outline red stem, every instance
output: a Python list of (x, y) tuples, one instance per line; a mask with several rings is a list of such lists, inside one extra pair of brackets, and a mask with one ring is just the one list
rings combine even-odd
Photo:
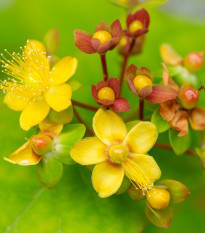
[(79, 106), (79, 107), (90, 110), (96, 112), (98, 109), (98, 107), (93, 106), (86, 104), (73, 100), (72, 101), (73, 105)]
[(106, 81), (108, 77), (108, 73), (106, 61), (106, 54), (101, 54), (100, 56), (101, 60), (103, 73), (104, 81)]
[[(167, 149), (173, 151), (172, 147), (170, 145), (162, 143), (156, 143), (154, 147), (165, 149)], [(197, 156), (196, 155), (195, 151), (191, 150), (187, 150), (185, 153), (193, 156)]]
[(128, 60), (129, 56), (129, 53), (128, 53), (124, 55), (124, 58), (122, 64), (120, 76), (120, 81), (119, 79), (120, 83), (120, 93), (121, 95), (123, 80), (124, 76), (127, 65)]
[(139, 101), (139, 120), (143, 121), (144, 119), (144, 101), (145, 100), (141, 99)]
[(124, 58), (122, 63), (120, 77), (119, 82), (120, 80), (120, 95), (122, 90), (123, 80), (124, 76), (127, 65), (128, 60), (132, 50), (135, 43), (135, 39), (136, 41), (135, 37), (132, 41), (132, 42), (129, 47), (127, 52), (124, 54)]
[(76, 117), (80, 123), (84, 124), (88, 133), (92, 136), (94, 135), (93, 131), (89, 128), (85, 122), (81, 117), (74, 106), (73, 107), (73, 111)]

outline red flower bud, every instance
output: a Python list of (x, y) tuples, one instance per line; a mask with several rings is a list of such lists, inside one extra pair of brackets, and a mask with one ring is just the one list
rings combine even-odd
[(144, 8), (140, 10), (139, 10), (133, 14), (129, 14), (127, 18), (127, 30), (124, 31), (127, 36), (132, 37), (134, 38), (142, 35), (148, 32), (149, 22), (150, 24), (150, 18), (148, 13)]
[(45, 135), (36, 135), (31, 137), (30, 142), (32, 148), (36, 154), (40, 155), (44, 155), (50, 151), (52, 146), (52, 142), (51, 138)]
[(115, 78), (110, 78), (105, 81), (100, 81), (96, 86), (92, 85), (91, 87), (92, 95), (97, 104), (105, 106), (108, 106), (113, 109), (113, 111), (120, 113), (121, 112), (125, 112), (130, 110), (130, 108), (129, 104), (127, 100), (121, 97), (119, 97), (120, 91), (120, 86), (119, 79)]
[(191, 72), (197, 72), (197, 71), (201, 70), (204, 64), (204, 62), (203, 53), (198, 52), (194, 52), (192, 53), (191, 53), (185, 57), (184, 62), (185, 67)]
[(76, 47), (82, 51), (88, 54), (97, 53), (101, 54), (113, 49), (117, 46), (121, 38), (122, 34), (122, 28), (119, 20), (115, 20), (112, 24), (111, 26), (107, 23), (103, 21), (101, 21), (99, 25), (95, 28), (95, 33), (94, 31), (93, 35), (81, 30), (74, 30), (75, 43)]
[(179, 93), (178, 100), (182, 107), (186, 109), (193, 109), (196, 105), (198, 101), (199, 97), (199, 90), (189, 87), (187, 88), (182, 88), (182, 89)]

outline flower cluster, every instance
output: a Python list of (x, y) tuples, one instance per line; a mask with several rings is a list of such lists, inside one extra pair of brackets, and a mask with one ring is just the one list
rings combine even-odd
[[(127, 192), (135, 202), (146, 198), (146, 216), (155, 226), (167, 228), (171, 222), (173, 206), (185, 200), (189, 195), (189, 189), (180, 182), (172, 180), (163, 180), (155, 183), (161, 176), (161, 170), (152, 155), (152, 147), (159, 147), (172, 150), (177, 154), (187, 153), (197, 155), (205, 165), (204, 153), (205, 137), (196, 152), (190, 149), (191, 140), (189, 126), (196, 131), (205, 131), (205, 109), (198, 107), (200, 94), (204, 87), (197, 82), (197, 76), (193, 73), (203, 68), (203, 52), (190, 53), (184, 59), (174, 51), (170, 45), (164, 44), (159, 48), (163, 61), (163, 71), (161, 77), (156, 80), (152, 71), (145, 67), (138, 68), (135, 64), (127, 65), (131, 55), (136, 55), (142, 52), (146, 36), (149, 30), (150, 18), (149, 13), (143, 8), (132, 14), (128, 12), (126, 20), (126, 28), (123, 29), (119, 20), (115, 20), (110, 26), (107, 22), (101, 21), (92, 34), (81, 30), (74, 30), (74, 43), (78, 49), (87, 54), (97, 54), (101, 59), (103, 74), (103, 80), (99, 80), (96, 85), (91, 83), (91, 94), (98, 106), (93, 106), (86, 103), (82, 103), (72, 99), (72, 93), (81, 87), (80, 82), (73, 77), (78, 65), (78, 59), (69, 56), (59, 59), (56, 55), (59, 42), (59, 36), (56, 29), (49, 31), (45, 38), (45, 44), (35, 40), (28, 40), (21, 53), (10, 53), (6, 50), (7, 55), (1, 54), (2, 71), (9, 76), (6, 80), (0, 82), (0, 88), (5, 93), (4, 102), (12, 110), (21, 111), (20, 120), (21, 129), (28, 131), (35, 126), (36, 132), (19, 149), (4, 159), (10, 163), (22, 165), (37, 165), (40, 182), (47, 188), (56, 187), (62, 176), (64, 164), (69, 165), (76, 163), (88, 167), (92, 172), (92, 183), (95, 190), (102, 199), (115, 194)], [(106, 53), (115, 49), (116, 48), (123, 59), (119, 78), (109, 76), (106, 58)], [(95, 112), (92, 122), (92, 129), (85, 123), (82, 115), (78, 113), (76, 106)], [(133, 107), (127, 98), (121, 94), (124, 80), (129, 90), (134, 94), (135, 101)], [(170, 145), (157, 143), (158, 134), (169, 130)], [(139, 1), (119, 1), (130, 10)], [(119, 113), (128, 112), (133, 108), (139, 108), (125, 117)], [(74, 115), (80, 123), (76, 124), (71, 123)], [(152, 108), (151, 116), (147, 115), (144, 122), (146, 110), (150, 112)], [(145, 109), (148, 103), (150, 108)]]

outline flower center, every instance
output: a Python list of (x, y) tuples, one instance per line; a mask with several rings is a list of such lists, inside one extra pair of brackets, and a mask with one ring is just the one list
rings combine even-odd
[(148, 202), (152, 208), (159, 210), (166, 208), (169, 204), (170, 200), (170, 193), (165, 189), (154, 189), (147, 191), (147, 195), (146, 197)]
[(127, 146), (123, 145), (119, 144), (121, 145), (116, 145), (112, 146), (109, 150), (109, 155), (112, 160), (117, 163), (120, 164), (126, 160), (128, 155), (129, 151)]
[(93, 36), (93, 38), (95, 38), (99, 40), (101, 44), (107, 41), (112, 39), (112, 37), (110, 33), (106, 31), (100, 30), (101, 31), (97, 31)]
[(136, 91), (138, 91), (147, 86), (153, 87), (152, 86), (152, 80), (148, 77), (145, 75), (138, 75), (134, 78), (133, 83), (135, 87)]
[(115, 99), (115, 94), (112, 88), (108, 87), (104, 87), (100, 89), (98, 93), (98, 99), (101, 100), (103, 99), (106, 100), (114, 101)]
[(132, 22), (129, 26), (129, 30), (132, 34), (133, 33), (139, 30), (140, 28), (141, 30), (144, 26), (142, 22), (138, 20), (136, 20)]

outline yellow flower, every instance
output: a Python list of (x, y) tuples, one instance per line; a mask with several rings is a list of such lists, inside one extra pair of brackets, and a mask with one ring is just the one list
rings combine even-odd
[(125, 175), (135, 184), (142, 189), (148, 189), (152, 187), (153, 182), (161, 177), (161, 171), (154, 159), (150, 156), (146, 154), (153, 146), (156, 141), (158, 135), (155, 124), (148, 122), (140, 122), (128, 132), (124, 123), (120, 117), (112, 111), (99, 109), (93, 119), (93, 128), (97, 137), (86, 138), (76, 144), (71, 151), (71, 156), (74, 161), (82, 165), (91, 165), (96, 164), (92, 174), (92, 181), (94, 188), (98, 193), (100, 197), (104, 198), (116, 193), (122, 183), (124, 176)]
[(22, 111), (20, 118), (20, 125), (22, 129), (27, 130), (43, 121), (48, 114), (51, 108), (58, 112), (65, 110), (71, 105), (72, 90), (69, 84), (66, 83), (74, 74), (76, 70), (78, 62), (76, 58), (68, 57), (63, 58), (56, 63), (54, 67), (50, 68), (49, 59), (46, 55), (44, 46), (41, 42), (32, 40), (27, 42), (22, 54), (16, 53), (11, 54), (6, 51), (11, 57), (9, 61), (2, 53), (3, 60), (1, 60), (5, 69), (3, 72), (9, 75), (11, 77), (0, 83), (0, 89), (4, 90), (5, 95), (4, 102), (13, 110)]

